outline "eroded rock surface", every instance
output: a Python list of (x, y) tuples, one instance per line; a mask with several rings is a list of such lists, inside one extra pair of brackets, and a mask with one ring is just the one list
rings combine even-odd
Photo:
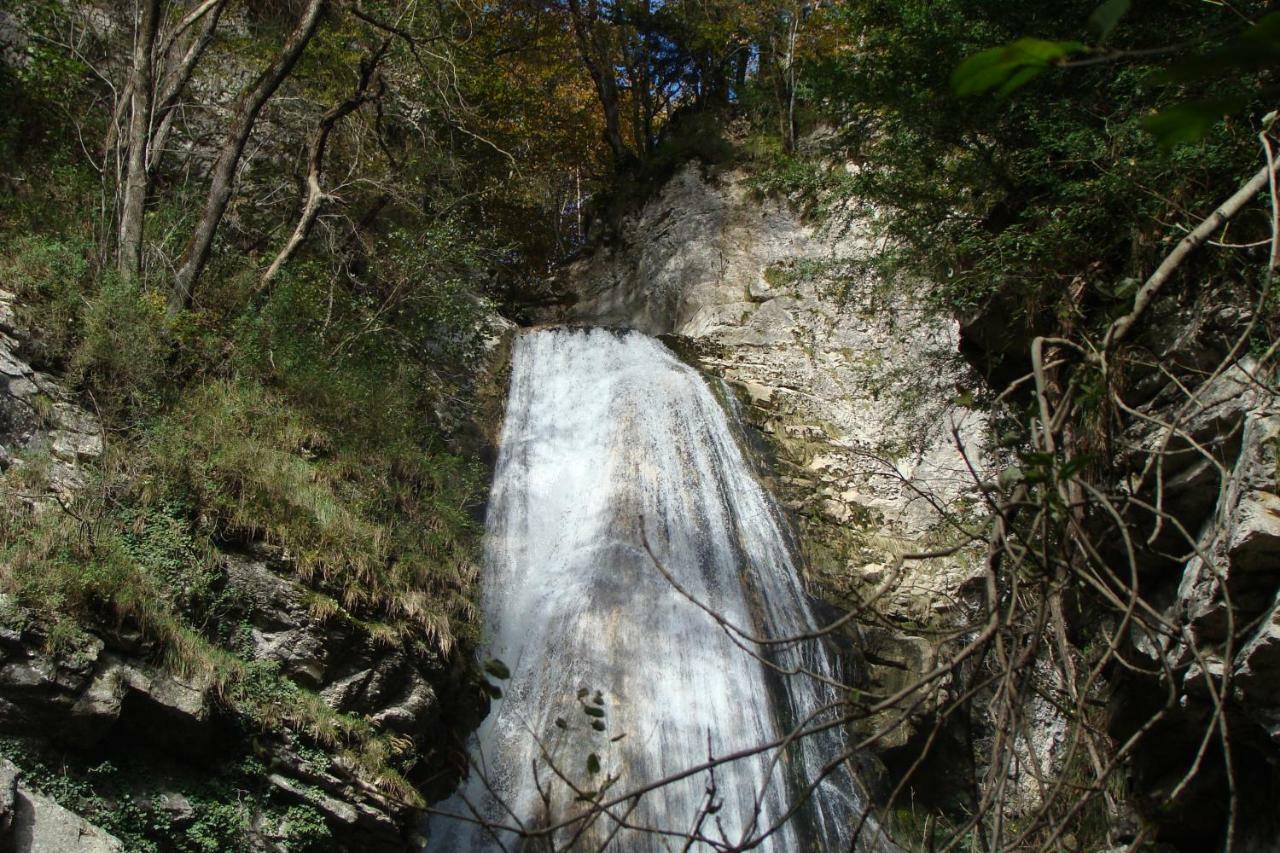
[(61, 806), (49, 798), (23, 784), (20, 770), (7, 760), (0, 759), (0, 848), (10, 853), (119, 853), (126, 848), (116, 837)]
[[(859, 631), (859, 683), (875, 695), (890, 696), (936, 665), (940, 652), (936, 629), (962, 620), (981, 569), (980, 555), (965, 550), (944, 558), (902, 561), (903, 554), (930, 551), (957, 541), (949, 520), (968, 520), (978, 500), (977, 481), (989, 476), (985, 415), (971, 407), (980, 381), (959, 354), (959, 324), (929, 314), (900, 287), (888, 288), (866, 262), (875, 250), (867, 221), (839, 231), (807, 222), (783, 202), (756, 196), (745, 175), (730, 171), (710, 178), (699, 164), (689, 164), (607, 238), (565, 272), (563, 284), (575, 301), (543, 318), (555, 322), (628, 327), (663, 336), (680, 353), (726, 383), (725, 402), (762, 435), (769, 479), (795, 525), (815, 593), (843, 603), (875, 601)], [(908, 765), (928, 731), (929, 708), (921, 707), (911, 720), (880, 740), (877, 748), (891, 765), (897, 752)], [(888, 718), (866, 720), (866, 730), (877, 731)], [(929, 771), (955, 776), (955, 764)]]
[[(742, 416), (769, 439), (776, 492), (790, 510), (819, 588), (829, 596), (875, 597), (882, 624), (861, 628), (864, 681), (878, 696), (892, 693), (938, 660), (938, 643), (918, 627), (955, 624), (977, 590), (977, 554), (899, 564), (895, 557), (949, 541), (944, 518), (965, 520), (979, 497), (974, 483), (993, 474), (985, 417), (967, 408), (975, 397), (1027, 372), (1028, 345), (1040, 321), (992, 302), (960, 325), (926, 315), (909, 297), (884, 287), (867, 265), (871, 228), (857, 224), (836, 233), (804, 221), (782, 203), (754, 196), (745, 177), (732, 172), (709, 178), (701, 166), (688, 165), (564, 275), (574, 303), (546, 315), (546, 321), (624, 326), (660, 335), (734, 389)], [(1139, 557), (1145, 594), (1170, 614), (1188, 616), (1203, 660), (1191, 661), (1186, 642), (1139, 650), (1155, 673), (1172, 664), (1178, 705), (1151, 741), (1194, 756), (1212, 705), (1207, 683), (1231, 682), (1231, 717), (1243, 743), (1280, 740), (1280, 497), (1276, 484), (1280, 425), (1272, 379), (1258, 374), (1247, 357), (1218, 373), (1246, 316), (1240, 305), (1210, 303), (1193, 294), (1157, 305), (1140, 337), (1153, 366), (1135, 372), (1125, 394), (1135, 414), (1117, 441), (1117, 482), (1105, 485), (1160, 507), (1167, 520), (1135, 519), (1147, 544)], [(1014, 750), (1004, 795), (1011, 819), (1037, 808), (1041, 770), (1060, 771), (1069, 727), (1054, 704), (1034, 694), (1022, 711), (1030, 737)], [(1168, 687), (1124, 678), (1098, 685), (1113, 696), (1111, 730), (1120, 740), (1155, 713)], [(1192, 839), (1218, 819), (1223, 780), (1211, 768), (1181, 796), (1186, 808), (1162, 818)], [(1152, 791), (1171, 790), (1183, 773), (1156, 749), (1135, 755), (1132, 785)], [(1055, 667), (1037, 665), (1030, 676), (1044, 697), (1065, 691)], [(921, 732), (905, 725), (882, 744), (889, 765)], [(1119, 799), (1110, 818), (1119, 837), (1136, 817)], [(983, 755), (983, 721), (975, 718), (977, 744), (955, 746), (954, 755)], [(924, 774), (954, 774), (960, 766), (944, 760)], [(936, 749), (947, 753), (949, 733), (942, 732)], [(1264, 754), (1242, 746), (1251, 762)], [(1194, 548), (1181, 529), (1201, 538)]]
[[(11, 293), (0, 289), (0, 471), (15, 466), (40, 466), (46, 486), (54, 492), (65, 495), (83, 484), (82, 463), (101, 455), (103, 448), (102, 431), (97, 419), (79, 405), (63, 387), (51, 377), (32, 368), (20, 355), (18, 326)], [(33, 495), (28, 500), (39, 500), (42, 495)]]
[[(679, 336), (703, 369), (724, 378), (740, 395), (743, 416), (768, 436), (777, 453), (777, 490), (797, 520), (813, 568), (828, 585), (874, 588), (887, 577), (895, 556), (947, 538), (942, 512), (965, 514), (974, 496), (974, 477), (964, 457), (982, 469), (984, 416), (963, 406), (976, 379), (958, 357), (958, 325), (928, 316), (904, 294), (888, 292), (863, 265), (872, 249), (867, 230), (828, 231), (804, 222), (782, 202), (756, 197), (742, 173), (707, 178), (698, 164), (689, 164), (618, 228), (615, 237), (569, 268), (564, 281), (577, 301), (547, 319), (633, 328), (652, 334)], [(974, 573), (971, 559), (917, 562), (893, 582), (882, 600), (881, 612), (910, 621), (929, 621), (955, 607), (963, 584)]]

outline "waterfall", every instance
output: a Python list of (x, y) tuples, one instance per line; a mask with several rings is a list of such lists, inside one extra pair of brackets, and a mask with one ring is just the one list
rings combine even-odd
[[(796, 725), (818, 730), (838, 717), (832, 689), (821, 680), (834, 674), (834, 663), (820, 641), (763, 647), (729, 634), (711, 613), (754, 636), (791, 637), (814, 630), (815, 621), (800, 583), (782, 519), (742, 453), (729, 419), (704, 378), (657, 341), (638, 333), (564, 328), (526, 332), (516, 341), (506, 418), (487, 521), (483, 584), (487, 653), (506, 667), (493, 665), (503, 692), (471, 744), (473, 769), (460, 791), (439, 809), (509, 826), (546, 827), (588, 810), (590, 802), (618, 802), (590, 822), (569, 825), (554, 833), (558, 847), (621, 850), (682, 849), (681, 835), (694, 830), (706, 840), (693, 850), (757, 838), (772, 829), (758, 850), (846, 850), (864, 807), (847, 762), (834, 761), (849, 749), (842, 725), (831, 725), (780, 750), (772, 749), (627, 797), (629, 793), (708, 761), (782, 740)], [(517, 849), (515, 835), (437, 816), (429, 828), (431, 850)], [(868, 819), (861, 846), (881, 846), (878, 828)]]

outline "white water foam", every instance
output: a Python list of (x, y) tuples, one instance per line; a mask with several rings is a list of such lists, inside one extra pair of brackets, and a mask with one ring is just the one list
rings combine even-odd
[[(778, 512), (751, 470), (726, 415), (702, 376), (655, 340), (637, 333), (565, 328), (524, 332), (516, 342), (507, 412), (487, 521), (483, 589), (487, 653), (507, 665), (511, 674), (471, 747), (475, 767), (460, 791), (440, 808), (509, 827), (547, 827), (588, 810), (583, 795), (607, 802), (709, 760), (778, 741), (802, 722), (812, 729), (837, 718), (834, 691), (811, 675), (781, 675), (738, 644), (785, 670), (801, 666), (824, 677), (834, 673), (830, 654), (817, 640), (780, 648), (737, 642), (694, 600), (755, 636), (786, 637), (812, 631), (815, 625)], [(696, 824), (700, 850), (764, 838), (756, 850), (846, 850), (864, 808), (848, 764), (837, 760), (849, 750), (842, 726), (831, 726), (782, 750), (768, 750), (621, 800), (587, 825), (572, 822), (552, 834), (558, 849), (679, 850)], [(429, 850), (518, 849), (516, 834), (436, 816), (430, 828)], [(870, 820), (860, 832), (866, 846), (889, 847)], [(646, 539), (661, 566), (689, 596), (682, 595), (645, 552)], [(710, 787), (719, 810), (704, 814)]]

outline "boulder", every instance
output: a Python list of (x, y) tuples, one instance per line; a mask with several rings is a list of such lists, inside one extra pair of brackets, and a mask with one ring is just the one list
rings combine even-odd
[(19, 772), (16, 766), (6, 759), (0, 759), (0, 838), (7, 837), (13, 828), (16, 813), (18, 790)]
[(119, 839), (81, 817), (59, 805), (50, 798), (31, 790), (19, 788), (10, 840), (12, 853), (119, 853), (126, 849)]
[(0, 849), (14, 853), (115, 853), (125, 848), (117, 838), (81, 817), (59, 805), (51, 799), (22, 785), (20, 770), (10, 761), (0, 758)]

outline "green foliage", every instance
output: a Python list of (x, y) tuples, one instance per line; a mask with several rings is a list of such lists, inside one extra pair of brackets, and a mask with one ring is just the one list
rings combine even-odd
[(283, 842), (289, 853), (317, 853), (331, 849), (333, 841), (331, 833), (321, 814), (310, 806), (301, 805), (290, 807), (285, 814), (283, 825)]
[(1142, 126), (1149, 132), (1167, 149), (1177, 145), (1194, 143), (1204, 138), (1211, 128), (1228, 115), (1244, 108), (1249, 100), (1241, 95), (1236, 97), (1203, 99), (1174, 105), (1144, 119)]
[(1122, 19), (1131, 9), (1131, 0), (1106, 0), (1093, 11), (1088, 22), (1090, 30), (1096, 35), (1099, 43), (1105, 43), (1110, 37)]
[[(366, 721), (336, 713), (317, 696), (283, 677), (273, 661), (245, 661), (217, 644), (218, 628), (208, 623), (219, 616), (222, 579), (209, 559), (201, 560), (194, 540), (170, 517), (111, 514), (86, 499), (65, 511), (48, 508), (33, 511), (10, 503), (0, 518), (0, 591), (10, 595), (21, 610), (9, 615), (9, 621), (30, 622), (45, 632), (49, 652), (67, 657), (79, 654), (88, 638), (87, 629), (109, 633), (123, 628), (139, 632), (171, 671), (220, 700), (229, 710), (244, 717), (252, 728), (265, 732), (294, 731), (327, 749), (346, 751), (349, 764), (369, 779), (411, 802), (418, 796), (393, 767), (406, 745), (376, 733)], [(115, 505), (114, 496), (103, 495), (104, 503)]]
[(157, 292), (144, 292), (135, 285), (121, 282), (112, 275), (89, 301), (84, 311), (82, 337), (71, 359), (71, 375), (91, 390), (100, 409), (110, 417), (129, 413), (140, 415), (155, 407), (165, 378), (169, 344), (166, 338), (167, 325), (163, 300)]
[(245, 844), (249, 821), (246, 806), (237, 802), (214, 802), (204, 804), (192, 825), (184, 831), (184, 846), (196, 853), (217, 853)]
[(963, 97), (987, 93), (994, 89), (1001, 96), (1007, 95), (1027, 84), (1053, 65), (1058, 64), (1071, 55), (1085, 50), (1085, 44), (1076, 41), (1054, 42), (1033, 38), (1022, 38), (1005, 47), (992, 48), (977, 54), (964, 61), (953, 73), (951, 83), (956, 94)]
[(476, 493), (476, 471), (460, 458), (413, 444), (399, 435), (394, 413), (374, 408), (345, 435), (328, 432), (281, 396), (249, 381), (213, 381), (197, 388), (151, 431), (147, 452), (153, 464), (148, 496), (186, 506), (204, 535), (218, 539), (262, 539), (285, 550), (299, 574), (331, 593), (351, 612), (392, 622), (394, 629), (420, 635), (447, 653), (474, 613), (469, 597), (474, 576), (471, 559), (476, 530), (466, 508)]
[(18, 324), (30, 334), (28, 350), (37, 365), (54, 366), (70, 352), (79, 338), (84, 295), (89, 285), (90, 269), (87, 257), (91, 247), (85, 241), (38, 234), (25, 234), (0, 243), (0, 288), (10, 290), (15, 295)]
[(709, 111), (699, 111), (681, 116), (665, 127), (663, 136), (646, 165), (647, 172), (654, 175), (666, 176), (685, 163), (695, 160), (707, 165), (721, 165), (731, 162), (736, 151), (725, 134), (726, 116), (720, 113)]
[[(1097, 306), (1099, 319), (1120, 308), (1115, 282), (1144, 279), (1167, 250), (1171, 221), (1189, 220), (1186, 211), (1207, 211), (1239, 184), (1240, 176), (1257, 167), (1259, 151), (1251, 128), (1242, 126), (1172, 150), (1158, 145), (1142, 126), (1145, 117), (1189, 98), (1227, 94), (1207, 83), (1187, 84), (1174, 93), (1156, 77), (1160, 65), (1100, 63), (1046, 74), (1012, 98), (962, 99), (951, 94), (951, 73), (971, 56), (1034, 34), (1069, 35), (1084, 29), (1078, 9), (1057, 4), (1002, 1), (975, 6), (960, 1), (891, 3), (866, 0), (834, 11), (835, 25), (859, 36), (859, 56), (809, 61), (803, 72), (809, 88), (841, 132), (823, 155), (856, 165), (856, 170), (832, 169), (812, 155), (777, 162), (759, 182), (760, 188), (807, 200), (819, 213), (872, 209), (887, 241), (875, 263), (881, 280), (900, 281), (934, 310), (964, 319), (999, 295), (1012, 328), (1055, 322), (1055, 317)], [(1120, 51), (1147, 45), (1156, 33), (1161, 43), (1193, 39), (1232, 21), (1212, 9), (1198, 13), (1150, 8), (1111, 32), (1111, 49)], [(986, 85), (998, 87), (1013, 82), (1030, 67), (998, 51), (986, 54)], [(1199, 257), (1199, 274), (1210, 274), (1215, 263), (1236, 270), (1245, 253)], [(1240, 243), (1265, 237), (1264, 221), (1246, 220), (1232, 227)], [(1032, 54), (1047, 63), (1063, 48)], [(1073, 307), (1072, 287), (1085, 289)]]
[[(265, 768), (253, 767), (251, 762), (224, 761), (211, 773), (156, 777), (147, 757), (120, 751), (106, 761), (37, 747), (15, 738), (0, 738), (0, 754), (18, 766), (24, 783), (122, 839), (127, 850), (142, 853), (216, 853), (262, 847), (265, 835), (287, 853), (313, 853), (333, 849), (333, 834), (319, 812), (306, 805), (283, 806), (271, 800), (264, 782)], [(162, 806), (162, 800), (177, 794), (189, 804), (192, 816), (179, 820)], [(232, 741), (226, 749), (230, 756), (246, 748), (247, 744)]]
[[(1211, 50), (1181, 61), (1159, 75), (1165, 83), (1202, 84), (1227, 78), (1233, 89), (1254, 87), (1252, 91), (1192, 100), (1163, 109), (1143, 124), (1165, 147), (1199, 141), (1219, 119), (1243, 111), (1270, 80), (1256, 77), (1280, 61), (1280, 13), (1273, 13), (1245, 23), (1244, 28), (1222, 40), (1215, 32), (1202, 32), (1191, 41), (1198, 46), (1215, 45)], [(1062, 65), (1071, 55), (1091, 50), (1081, 42), (1051, 42), (1025, 36), (1004, 47), (991, 48), (966, 59), (953, 73), (952, 88), (961, 96), (983, 94), (994, 89), (1003, 97), (1028, 83), (1053, 65)], [(1100, 45), (1108, 40), (1122, 18), (1130, 11), (1131, 0), (1108, 0), (1095, 10), (1088, 23)], [(1156, 48), (1130, 54), (1122, 50), (1107, 55), (1094, 48), (1097, 61), (1119, 61), (1134, 56), (1176, 52), (1179, 48), (1172, 44), (1164, 50)]]

